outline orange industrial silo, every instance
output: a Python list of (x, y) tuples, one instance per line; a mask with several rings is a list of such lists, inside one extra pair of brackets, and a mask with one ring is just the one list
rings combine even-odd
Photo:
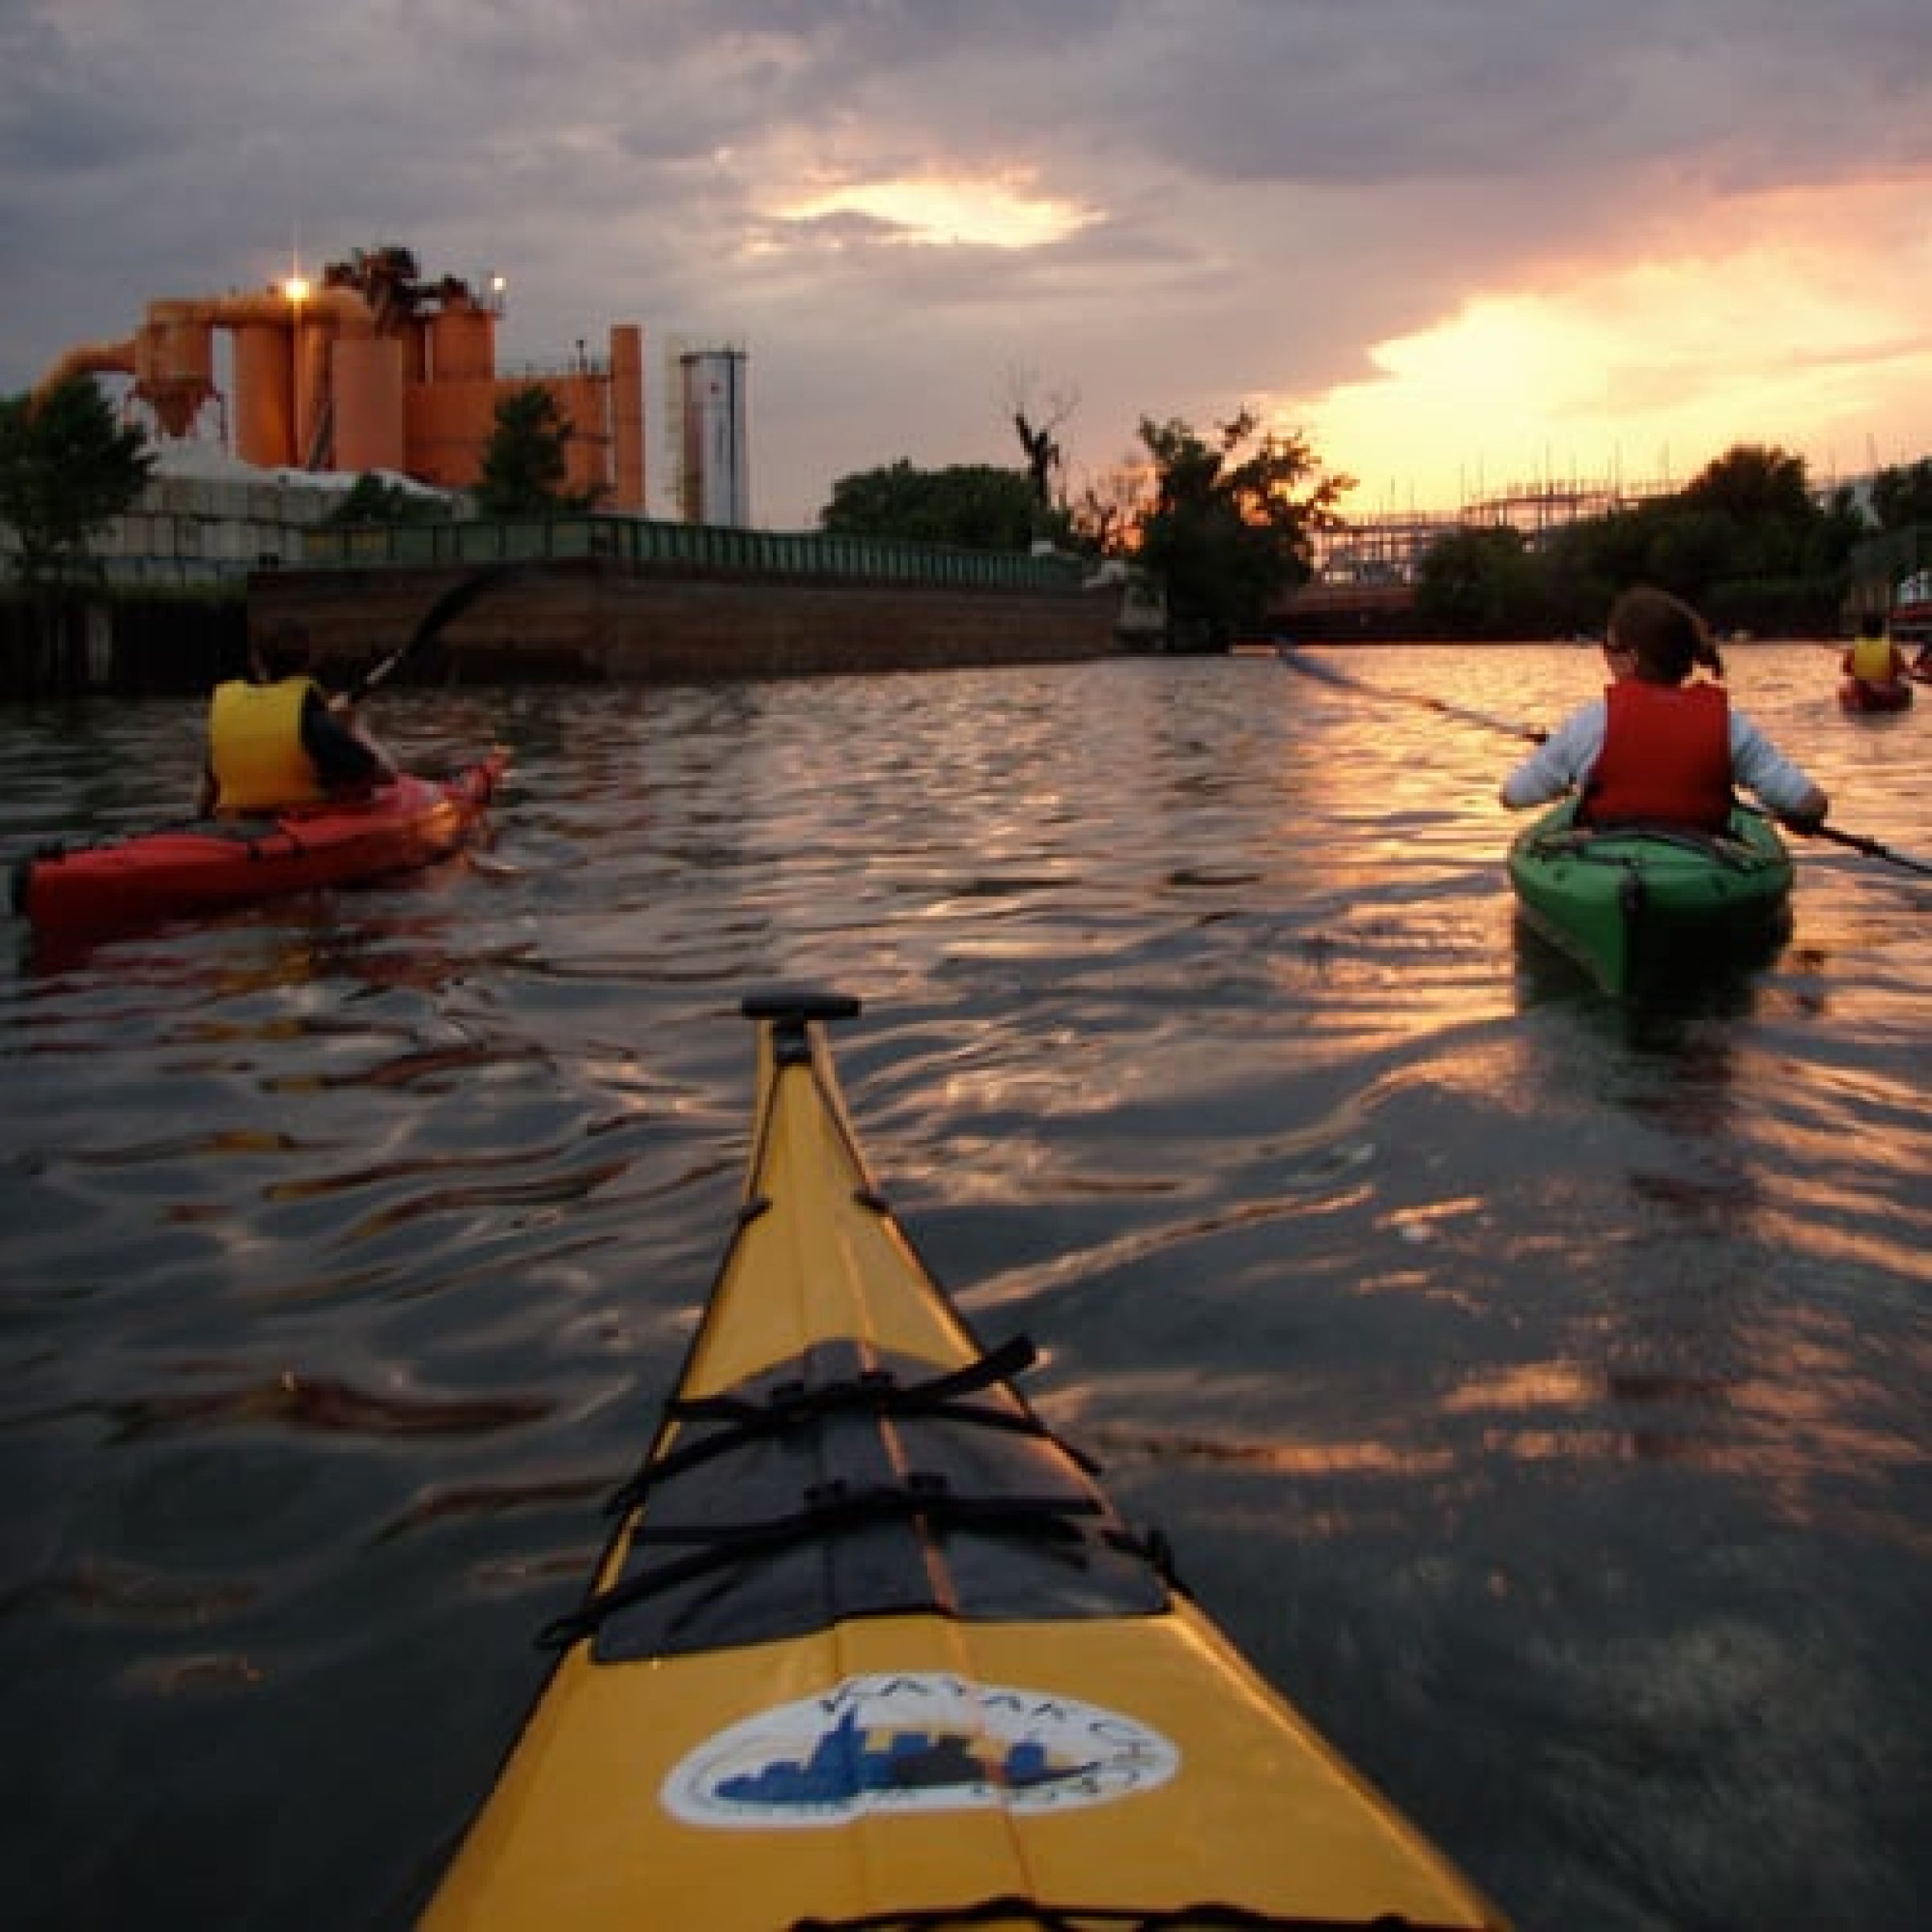
[(251, 320), (237, 325), (233, 332), (233, 434), (235, 454), (247, 464), (270, 469), (291, 466), (295, 460), (292, 340), (287, 319)]
[(441, 489), (471, 488), (480, 477), (483, 452), (493, 430), (497, 386), (493, 380), (468, 379), (456, 382), (434, 381), (406, 386), (404, 400), (407, 473)]
[(406, 469), (403, 344), (396, 337), (341, 336), (333, 344), (330, 360), (333, 413), (333, 468), (349, 473), (378, 469), (399, 472)]
[(437, 383), (493, 378), (495, 373), (495, 314), (489, 309), (477, 305), (467, 295), (453, 292), (446, 295), (443, 307), (430, 323), (429, 379)]
[[(609, 380), (602, 373), (580, 367), (569, 373), (539, 378), (535, 384), (548, 392), (570, 431), (564, 448), (566, 472), (563, 486), (572, 493), (589, 496), (600, 506), (608, 499), (611, 484), (610, 440), (608, 421)], [(500, 394), (507, 394), (522, 385), (514, 381), (498, 385)]]
[(641, 328), (634, 324), (617, 324), (609, 332), (612, 439), (613, 483), (610, 508), (642, 514), (646, 506), (643, 341)]
[(480, 477), (483, 452), (494, 427), (494, 409), (497, 390), (495, 373), (495, 313), (474, 303), (465, 291), (445, 286), (442, 308), (428, 320), (423, 378), (406, 383), (404, 400), (407, 468), (412, 475), (442, 489), (472, 487)]
[(236, 456), (253, 466), (395, 469), (444, 489), (470, 489), (478, 480), (501, 397), (533, 379), (551, 391), (576, 430), (569, 455), (568, 485), (618, 508), (642, 511), (644, 495), (642, 342), (634, 324), (613, 328), (609, 371), (594, 369), (580, 353), (568, 372), (542, 378), (499, 379), (494, 365), (501, 293), (481, 300), (459, 279), (419, 284), (407, 251), (386, 250), (328, 268), (319, 287), (296, 278), (254, 292), (151, 301), (142, 326), (123, 341), (80, 344), (66, 351), (39, 381), (36, 396), (70, 376), (105, 371), (129, 374), (165, 438), (192, 435), (200, 409), (216, 396), (214, 330), (233, 332), (230, 436)]

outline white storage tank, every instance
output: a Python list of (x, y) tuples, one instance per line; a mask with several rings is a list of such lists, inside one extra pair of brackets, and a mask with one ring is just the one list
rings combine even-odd
[(683, 522), (736, 528), (749, 527), (750, 515), (747, 454), (747, 355), (741, 348), (717, 348), (685, 352), (679, 358), (682, 431), (680, 505)]

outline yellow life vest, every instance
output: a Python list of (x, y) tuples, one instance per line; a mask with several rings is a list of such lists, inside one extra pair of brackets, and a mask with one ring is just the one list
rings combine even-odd
[(309, 693), (320, 689), (307, 678), (291, 678), (264, 686), (233, 679), (217, 686), (211, 703), (208, 756), (217, 786), (217, 811), (244, 812), (321, 801), (327, 796), (300, 737), (302, 712)]
[(1852, 650), (1851, 674), (1856, 678), (1870, 683), (1889, 683), (1894, 675), (1893, 646), (1889, 636), (1871, 637), (1863, 635), (1856, 640)]

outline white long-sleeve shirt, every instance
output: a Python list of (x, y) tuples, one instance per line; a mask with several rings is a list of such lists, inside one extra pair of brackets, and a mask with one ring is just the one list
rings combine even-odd
[[(1548, 802), (1583, 785), (1603, 752), (1607, 729), (1607, 704), (1601, 696), (1585, 703), (1563, 720), (1540, 746), (1507, 775), (1501, 787), (1502, 803), (1513, 809)], [(1782, 756), (1745, 714), (1732, 706), (1728, 712), (1729, 747), (1733, 780), (1748, 788), (1772, 812), (1781, 814), (1798, 811), (1816, 789), (1807, 774)]]

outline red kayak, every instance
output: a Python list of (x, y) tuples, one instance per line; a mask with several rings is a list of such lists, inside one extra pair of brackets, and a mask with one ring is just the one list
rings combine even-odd
[(1904, 676), (1877, 682), (1847, 676), (1838, 688), (1840, 706), (1847, 712), (1895, 712), (1906, 709), (1913, 704), (1914, 696), (1912, 683)]
[(452, 777), (434, 779), (405, 774), (363, 801), (299, 807), (276, 815), (192, 822), (113, 841), (45, 848), (18, 861), (12, 872), (13, 908), (43, 931), (99, 931), (226, 908), (310, 889), (356, 883), (423, 868), (453, 853), (468, 841), (484, 815), (506, 766), (500, 751)]

